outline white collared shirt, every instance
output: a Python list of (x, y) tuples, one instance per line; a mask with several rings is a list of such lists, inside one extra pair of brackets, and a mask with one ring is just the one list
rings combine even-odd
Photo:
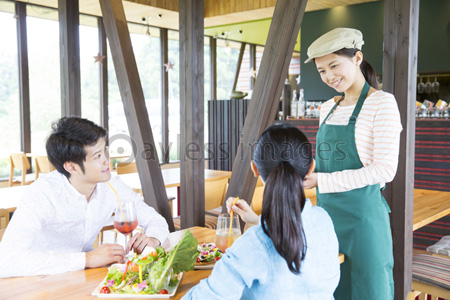
[[(72, 186), (64, 175), (56, 171), (46, 174), (42, 174), (37, 181), (26, 189), (9, 224), (0, 244), (0, 278), (5, 277), (55, 274), (70, 271), (85, 269), (85, 252), (93, 250), (93, 244), (102, 227), (107, 224), (118, 203), (116, 196), (107, 183), (98, 183), (89, 201)], [(121, 202), (130, 201), (135, 202), (139, 226), (143, 228), (147, 236), (157, 238), (162, 244), (169, 234), (167, 221), (153, 209), (144, 202), (142, 197), (121, 181), (118, 176), (113, 176), (109, 182), (117, 192)]]

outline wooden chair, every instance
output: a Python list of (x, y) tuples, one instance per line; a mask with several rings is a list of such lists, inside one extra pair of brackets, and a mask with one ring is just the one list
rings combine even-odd
[(40, 173), (48, 173), (53, 171), (54, 170), (55, 170), (54, 166), (51, 164), (47, 156), (37, 156), (34, 158), (36, 167), (35, 172), (36, 174), (35, 179), (37, 180), (39, 176)]
[(259, 215), (262, 213), (263, 196), (264, 192), (264, 186), (258, 186), (260, 187), (256, 187), (253, 196), (251, 206), (254, 212)]
[(6, 230), (7, 229), (0, 229), (0, 241), (1, 241), (4, 234)]
[(116, 171), (118, 175), (122, 174), (137, 173), (137, 167), (136, 162), (131, 162), (129, 163), (117, 163), (116, 167)]
[(6, 229), (9, 223), (10, 217), (9, 211), (5, 209), (0, 209), (0, 229)]
[(161, 164), (160, 167), (161, 169), (165, 169), (180, 168), (180, 164), (179, 162), (177, 163), (173, 163)]
[(8, 210), (4, 209), (0, 209), (0, 242), (2, 238), (5, 231), (6, 231), (6, 226), (7, 228), (10, 219)]
[(222, 179), (211, 181), (206, 181), (205, 184), (205, 211), (214, 209), (223, 205), (224, 197), (225, 199), (226, 187), (228, 182), (228, 178), (224, 178)]
[[(20, 183), (20, 185), (24, 185), (31, 184), (34, 180), (35, 178), (34, 174), (27, 174), (27, 172), (31, 167), (29, 162), (28, 159), (24, 153), (14, 153), (10, 155), (10, 168), (9, 185), (10, 187), (14, 185), (16, 182), (16, 185)], [(14, 170), (17, 169), (21, 171), (21, 176), (19, 177), (14, 178)]]
[(260, 176), (258, 176), (256, 187), (260, 187), (264, 185), (263, 184), (262, 180)]

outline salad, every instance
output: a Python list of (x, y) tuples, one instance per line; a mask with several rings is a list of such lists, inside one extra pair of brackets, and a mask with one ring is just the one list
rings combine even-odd
[(196, 262), (197, 264), (201, 264), (214, 263), (222, 258), (222, 253), (214, 243), (203, 243), (198, 245), (198, 249), (199, 253)]
[(197, 241), (189, 230), (186, 230), (183, 237), (179, 242), (170, 252), (166, 253), (165, 249), (161, 247), (156, 248), (155, 251), (151, 252), (147, 255), (138, 255), (133, 258), (129, 258), (126, 265), (114, 265), (110, 267), (106, 279), (99, 293), (106, 294), (168, 294), (167, 286), (177, 286), (179, 279), (179, 273), (192, 270), (198, 256)]

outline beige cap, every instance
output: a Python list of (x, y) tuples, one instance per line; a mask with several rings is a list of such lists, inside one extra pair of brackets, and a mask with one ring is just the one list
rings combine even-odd
[(307, 53), (309, 58), (304, 62), (306, 63), (310, 62), (315, 58), (323, 56), (345, 48), (351, 49), (354, 48), (361, 50), (362, 46), (364, 43), (362, 34), (359, 30), (348, 28), (337, 28), (328, 32), (321, 36), (312, 43), (308, 48)]

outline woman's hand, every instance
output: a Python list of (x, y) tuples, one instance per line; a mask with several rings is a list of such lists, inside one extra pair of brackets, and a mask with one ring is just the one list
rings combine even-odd
[(141, 254), (145, 247), (148, 246), (155, 248), (156, 248), (160, 245), (160, 241), (158, 239), (151, 237), (149, 237), (144, 234), (141, 233), (137, 233), (133, 235), (133, 236), (129, 241), (127, 246), (126, 253), (128, 253), (132, 248), (137, 254)]
[(229, 198), (228, 198), (226, 202), (227, 206), (227, 211), (229, 212), (232, 210), (241, 217), (244, 222), (252, 224), (258, 224), (259, 222), (259, 218), (257, 214), (253, 211), (245, 200), (240, 199), (232, 206), (233, 201), (234, 202), (235, 198), (231, 197)]
[(311, 189), (317, 187), (318, 183), (317, 178), (317, 173), (312, 172), (312, 173), (306, 176), (304, 182), (303, 180), (303, 185), (305, 189)]

